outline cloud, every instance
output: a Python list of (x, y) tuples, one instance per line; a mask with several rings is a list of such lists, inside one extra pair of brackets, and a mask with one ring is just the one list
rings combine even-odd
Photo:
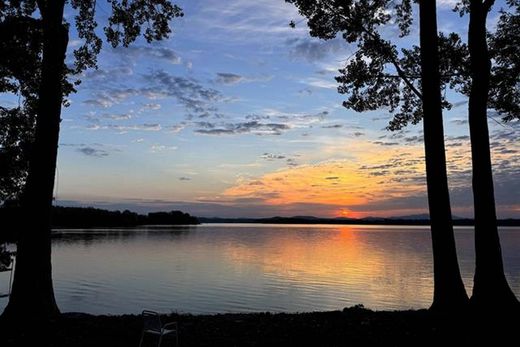
[(212, 88), (208, 88), (202, 85), (197, 79), (190, 77), (175, 76), (163, 70), (158, 70), (143, 76), (150, 86), (142, 89), (143, 95), (158, 95), (172, 97), (184, 107), (188, 113), (192, 113), (196, 117), (206, 117), (217, 114), (217, 110), (216, 104), (227, 100), (219, 91)]
[(329, 113), (329, 111), (323, 111), (312, 113), (284, 112), (274, 109), (267, 109), (263, 111), (264, 117), (284, 123), (288, 125), (292, 128), (303, 128), (310, 127), (325, 120)]
[(384, 146), (396, 146), (401, 145), (397, 142), (391, 142), (377, 141), (373, 141), (372, 143), (377, 145)]
[[(230, 198), (251, 198), (264, 199), (263, 203), (269, 205), (282, 205), (303, 203), (309, 201), (319, 204), (340, 206), (349, 210), (351, 206), (365, 206), (366, 209), (370, 209), (371, 204), (385, 199), (396, 198), (425, 192), (424, 182), (407, 181), (403, 183), (387, 179), (382, 183), (378, 174), (381, 170), (374, 168), (383, 165), (380, 161), (389, 160), (397, 153), (385, 153), (384, 156), (371, 157), (365, 153), (360, 160), (371, 162), (370, 169), (360, 170), (359, 166), (351, 160), (340, 160), (324, 162), (311, 165), (294, 166), (249, 179), (239, 179), (235, 185), (224, 192), (224, 196)], [(407, 165), (408, 169), (412, 171), (414, 176), (424, 174), (420, 171), (423, 167), (414, 167)], [(265, 187), (270, 187), (267, 192), (275, 194), (265, 196), (266, 191)], [(251, 182), (263, 182), (262, 187), (258, 184), (251, 185)], [(331, 214), (340, 214), (339, 210), (329, 212)]]
[(461, 1), (459, 0), (438, 0), (437, 2), (438, 6), (443, 8), (452, 9)]
[[(383, 151), (379, 145), (354, 139), (339, 144), (336, 139), (331, 139), (331, 145), (322, 148), (323, 153), (349, 152), (349, 159), (323, 161), (312, 165), (298, 165), (295, 159), (285, 154), (266, 152), (261, 157), (268, 160), (286, 161), (288, 167), (256, 176), (242, 176), (229, 188), (211, 198), (199, 198), (195, 201), (189, 202), (135, 200), (127, 203), (134, 208), (151, 209), (178, 208), (200, 216), (253, 217), (280, 215), (296, 215), (307, 214), (332, 217), (339, 216), (361, 217), (371, 215), (387, 216), (423, 213), (427, 212), (427, 203), (423, 148), (420, 143), (407, 143), (406, 147), (390, 146)], [(517, 154), (519, 150), (516, 132), (512, 129), (500, 128), (491, 133), (494, 176), (497, 207), (500, 217), (519, 217), (518, 192), (520, 188), (520, 158)], [(461, 146), (447, 147), (448, 171), (453, 212), (462, 216), (471, 216), (473, 210), (471, 188), (471, 172), (469, 139), (464, 135), (448, 136), (446, 144), (461, 143)], [(91, 147), (98, 148), (93, 143)]]
[(133, 96), (139, 95), (139, 90), (132, 88), (108, 88), (104, 90), (98, 90), (93, 93), (93, 98), (89, 99), (83, 101), (84, 104), (91, 106), (104, 108), (108, 108), (114, 105), (122, 102), (126, 99)]
[(142, 110), (151, 110), (155, 111), (161, 109), (161, 104), (155, 103), (148, 103), (143, 105)]
[(130, 114), (103, 114), (102, 117), (107, 119), (114, 120), (128, 120), (132, 118), (132, 115)]
[(174, 50), (170, 48), (154, 45), (149, 45), (147, 46), (140, 46), (118, 47), (113, 49), (114, 53), (126, 59), (130, 58), (134, 61), (138, 59), (143, 57), (147, 58), (151, 58), (164, 61), (173, 64), (181, 64), (182, 60)]
[(112, 81), (127, 77), (133, 75), (133, 69), (129, 66), (117, 66), (110, 68), (106, 69), (100, 68), (91, 70), (87, 70), (85, 74), (85, 79), (89, 82), (90, 80), (99, 81)]
[(243, 76), (231, 73), (217, 73), (217, 75), (216, 82), (221, 84), (230, 85), (237, 84), (244, 81), (245, 77)]
[(297, 161), (293, 158), (287, 158), (286, 161), (286, 165), (290, 167), (295, 167), (299, 165)]
[(308, 77), (300, 80), (301, 83), (314, 87), (326, 89), (337, 89), (338, 85), (333, 78), (329, 79), (312, 77)]
[(171, 125), (165, 127), (165, 130), (170, 133), (177, 133), (184, 129), (187, 126), (183, 123), (179, 124)]
[(464, 125), (468, 124), (468, 120), (466, 119), (453, 119), (452, 121), (451, 119), (451, 123), (455, 124), (456, 125)]
[(77, 152), (90, 157), (95, 157), (100, 158), (108, 156), (110, 153), (105, 148), (107, 147), (104, 145), (99, 143), (95, 143), (90, 145), (78, 143), (60, 143), (60, 147), (70, 147), (74, 148)]
[(342, 54), (346, 54), (346, 48), (348, 44), (342, 38), (338, 38), (326, 41), (313, 38), (304, 37), (306, 38), (292, 38), (287, 40), (286, 43), (289, 48), (289, 54), (292, 59), (303, 59), (312, 63), (324, 60), (331, 55), (338, 56)]
[(265, 153), (261, 155), (261, 157), (262, 159), (271, 160), (286, 159), (286, 156), (284, 155), (278, 154), (266, 153)]
[(281, 135), (283, 131), (290, 129), (289, 125), (277, 123), (263, 123), (256, 121), (247, 121), (249, 122), (229, 123), (218, 125), (213, 125), (209, 128), (200, 128), (195, 130), (196, 133), (207, 135), (232, 135), (252, 133), (258, 135)]
[(144, 123), (146, 124), (127, 125), (129, 126), (115, 125), (114, 124), (104, 125), (94, 124), (87, 126), (87, 130), (112, 130), (120, 132), (137, 131), (158, 131), (162, 130), (162, 126), (157, 123)]
[(242, 83), (251, 82), (266, 82), (271, 80), (273, 76), (250, 77), (247, 77), (240, 75), (232, 73), (223, 73), (219, 72), (221, 73), (217, 73), (217, 77), (214, 81), (219, 84), (230, 85), (234, 85)]
[(312, 89), (308, 88), (305, 88), (300, 90), (299, 89), (298, 94), (301, 96), (309, 96), (313, 94), (313, 93)]
[(290, 20), (296, 18), (301, 18), (298, 14), (296, 6), (275, 0), (264, 0), (260, 2), (245, 0), (228, 0), (224, 1), (206, 2), (199, 17), (194, 18), (198, 28), (207, 40), (215, 40), (220, 44), (223, 39), (232, 40), (236, 42), (243, 41), (260, 41), (265, 42), (266, 36), (274, 41), (282, 42), (288, 36), (306, 34), (307, 30), (304, 25), (295, 29), (291, 29), (289, 25)]
[(341, 128), (344, 126), (341, 124), (332, 124), (330, 125), (326, 125), (322, 126), (322, 128), (327, 129), (336, 129)]
[(248, 120), (259, 121), (271, 119), (269, 115), (262, 114), (264, 115), (255, 114), (251, 114), (244, 117)]
[(181, 181), (191, 181), (191, 178), (187, 177), (183, 177), (185, 176), (177, 178)]
[[(83, 101), (84, 104), (96, 107), (108, 108), (121, 103), (129, 98), (139, 96), (154, 100), (170, 97), (174, 98), (180, 105), (184, 107), (187, 113), (197, 117), (219, 116), (216, 105), (221, 102), (226, 102), (231, 100), (223, 96), (218, 90), (206, 87), (196, 79), (192, 77), (175, 76), (163, 70), (157, 70), (150, 73), (143, 74), (142, 77), (147, 84), (140, 87), (130, 88), (110, 87), (100, 90), (96, 88), (93, 92), (91, 98)], [(156, 110), (160, 109), (160, 104), (154, 103), (149, 103), (144, 105), (143, 110)]]
[(177, 150), (177, 147), (175, 146), (169, 146), (158, 144), (154, 144), (150, 146), (150, 151), (153, 153), (157, 153), (167, 151), (172, 151)]
[(410, 143), (418, 144), (423, 143), (423, 137), (421, 136), (408, 136), (410, 137), (405, 137), (404, 140), (405, 142)]
[[(299, 165), (288, 162), (288, 168), (280, 169), (258, 176), (238, 179), (235, 185), (225, 191), (222, 196), (229, 198), (253, 198), (264, 199), (263, 204), (279, 206), (302, 203), (308, 201), (330, 206), (335, 205), (347, 210), (354, 211), (356, 216), (360, 217), (372, 214), (372, 205), (393, 206), (393, 210), (380, 210), (379, 214), (391, 215), (427, 212), (424, 204), (409, 204), (409, 197), (425, 198), (426, 192), (423, 151), (422, 145), (407, 146), (405, 151), (402, 146), (391, 146), (382, 151), (380, 145), (351, 138), (341, 143), (331, 140), (332, 147), (321, 147), (321, 153), (326, 153), (332, 159), (312, 164)], [(273, 197), (265, 198), (265, 189), (258, 189), (247, 183), (251, 181), (262, 181), (264, 187), (269, 187), (268, 192), (275, 193)], [(450, 172), (450, 181), (459, 182), (464, 178), (452, 168)], [(344, 159), (334, 159), (336, 150), (344, 153), (348, 147), (348, 153)], [(343, 215), (339, 208), (329, 214)], [(306, 161), (313, 160), (305, 155)], [(464, 182), (466, 187), (472, 182)], [(268, 151), (266, 157), (270, 157)], [(296, 163), (296, 159), (290, 161)]]
[(80, 147), (76, 149), (79, 152), (87, 156), (98, 157), (105, 157), (109, 155), (109, 153), (108, 152), (104, 150), (86, 146), (87, 147)]

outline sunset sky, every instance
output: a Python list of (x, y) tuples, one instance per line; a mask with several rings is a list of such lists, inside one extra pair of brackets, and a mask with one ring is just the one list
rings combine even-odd
[[(391, 117), (385, 110), (360, 114), (341, 107), (343, 96), (337, 93), (334, 77), (355, 49), (340, 38), (325, 42), (309, 37), (307, 28), (294, 7), (281, 0), (178, 0), (186, 16), (173, 22), (174, 34), (169, 40), (149, 45), (139, 41), (128, 49), (105, 46), (99, 58), (99, 70), (86, 72), (78, 93), (71, 96), (71, 106), (63, 110), (56, 193), (59, 204), (89, 206), (145, 211), (180, 209), (197, 216), (256, 217), (303, 215), (352, 217), (406, 215), (427, 212), (421, 124), (393, 133), (384, 129)], [(471, 176), (466, 99), (447, 90), (455, 108), (444, 114), (453, 214), (472, 217)], [(519, 123), (501, 125), (490, 119), (498, 217), (520, 217)], [(467, 23), (450, 10), (455, 0), (438, 1), (440, 30), (458, 30), (463, 34)], [(102, 23), (108, 12), (105, 1), (98, 1), (98, 14)], [(80, 44), (73, 33), (69, 50)], [(14, 103), (13, 98), (0, 96), (2, 104)], [(290, 19), (299, 22), (295, 30), (288, 26)], [(417, 41), (416, 33), (403, 43)], [(498, 15), (491, 13), (490, 28)]]

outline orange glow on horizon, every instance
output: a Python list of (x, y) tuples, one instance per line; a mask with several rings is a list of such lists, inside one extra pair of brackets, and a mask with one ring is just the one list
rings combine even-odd
[(361, 218), (366, 216), (365, 213), (352, 211), (346, 208), (339, 209), (341, 210), (336, 211), (335, 215), (336, 217), (351, 218)]
[[(364, 148), (357, 148), (355, 159), (328, 161), (312, 165), (304, 165), (272, 172), (255, 179), (239, 179), (236, 184), (225, 191), (222, 195), (229, 199), (249, 198), (259, 200), (268, 205), (281, 206), (295, 204), (317, 204), (330, 206), (329, 217), (339, 217), (360, 218), (378, 213), (371, 212), (370, 205), (382, 201), (416, 195), (424, 192), (425, 187), (421, 179), (424, 175), (423, 161), (419, 160), (422, 154), (422, 147), (409, 147), (405, 153), (402, 149), (386, 149), (382, 152), (380, 147), (372, 144), (366, 144)], [(403, 175), (404, 169), (408, 171)]]

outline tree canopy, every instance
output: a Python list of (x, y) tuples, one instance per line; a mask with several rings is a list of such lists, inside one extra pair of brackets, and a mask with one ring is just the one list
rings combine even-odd
[[(34, 137), (36, 109), (40, 85), (43, 41), (42, 20), (46, 13), (47, 1), (27, 0), (0, 2), (0, 93), (11, 93), (17, 95), (20, 101), (17, 107), (0, 106), (0, 202), (19, 199), (27, 177), (29, 154)], [(107, 0), (107, 4), (111, 7), (111, 13), (104, 27), (104, 35), (107, 43), (114, 47), (122, 46), (126, 47), (142, 35), (147, 42), (167, 38), (172, 32), (169, 22), (176, 17), (183, 16), (183, 11), (178, 6), (167, 0), (146, 1), (142, 0)], [(89, 68), (97, 68), (97, 57), (102, 48), (103, 42), (99, 34), (96, 10), (100, 6), (100, 2), (80, 0), (61, 0), (69, 5), (68, 10), (75, 12), (72, 22), (63, 21), (65, 26), (74, 25), (78, 36), (82, 44), (73, 51), (74, 60), (71, 64), (63, 66), (65, 73), (62, 81), (63, 105), (68, 106), (67, 98), (81, 82), (79, 78), (82, 72)]]
[[(287, 2), (296, 4), (301, 14), (307, 18), (311, 36), (327, 40), (333, 39), (340, 33), (347, 43), (356, 45), (356, 50), (348, 59), (336, 78), (339, 93), (346, 95), (343, 106), (358, 112), (371, 111), (383, 108), (387, 109), (392, 116), (388, 126), (388, 130), (398, 130), (410, 123), (416, 124), (422, 120), (420, 51), (419, 46), (399, 47), (389, 38), (383, 35), (388, 27), (393, 25), (398, 31), (400, 38), (409, 35), (413, 21), (411, 0), (394, 1), (386, 0), (371, 1), (365, 0), (354, 0), (344, 1), (326, 0), (318, 2), (309, 0), (287, 0)], [(507, 8), (501, 9), (496, 31), (489, 34), (490, 51), (492, 62), (490, 105), (507, 122), (520, 117), (520, 0), (507, 0)], [(471, 78), (469, 67), (469, 51), (467, 45), (457, 32), (445, 33), (440, 32), (439, 37), (439, 47), (441, 86), (443, 90), (451, 89), (469, 97)], [(453, 9), (463, 15), (468, 11), (468, 1), (464, 1)], [(443, 92), (442, 103), (444, 109), (451, 109), (452, 104)]]

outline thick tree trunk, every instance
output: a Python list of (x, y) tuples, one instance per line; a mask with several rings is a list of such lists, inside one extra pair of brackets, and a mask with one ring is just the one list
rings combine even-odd
[(470, 6), (470, 16), (468, 38), (470, 56), (472, 81), (469, 102), (469, 122), (472, 156), (475, 236), (476, 266), (473, 291), (471, 302), (480, 307), (487, 308), (496, 307), (500, 309), (504, 306), (518, 305), (518, 301), (507, 283), (504, 273), (500, 242), (498, 233), (494, 194), (487, 113), (491, 63), (486, 38), (486, 21), (488, 10), (481, 0), (472, 0)]
[(20, 319), (47, 319), (59, 314), (54, 295), (52, 280), (51, 255), (50, 220), (56, 165), (62, 98), (62, 82), (66, 49), (68, 42), (68, 29), (62, 24), (64, 1), (45, 1), (46, 7), (41, 9), (43, 30), (43, 41), (42, 78), (40, 86), (35, 141), (29, 164), (29, 173), (22, 202), (24, 207), (25, 219), (21, 221), (22, 228), (17, 248), (17, 259), (11, 296), (3, 315), (4, 318), (15, 320)]
[(434, 271), (434, 295), (432, 309), (443, 311), (451, 311), (460, 309), (468, 304), (468, 298), (460, 274), (456, 251), (449, 195), (446, 167), (446, 162), (440, 88), (440, 81), (436, 8), (435, 1), (420, 0), (419, 4), (420, 8), (420, 34), (423, 108), (424, 120), (423, 118), (427, 185), (428, 197), (431, 225)]

